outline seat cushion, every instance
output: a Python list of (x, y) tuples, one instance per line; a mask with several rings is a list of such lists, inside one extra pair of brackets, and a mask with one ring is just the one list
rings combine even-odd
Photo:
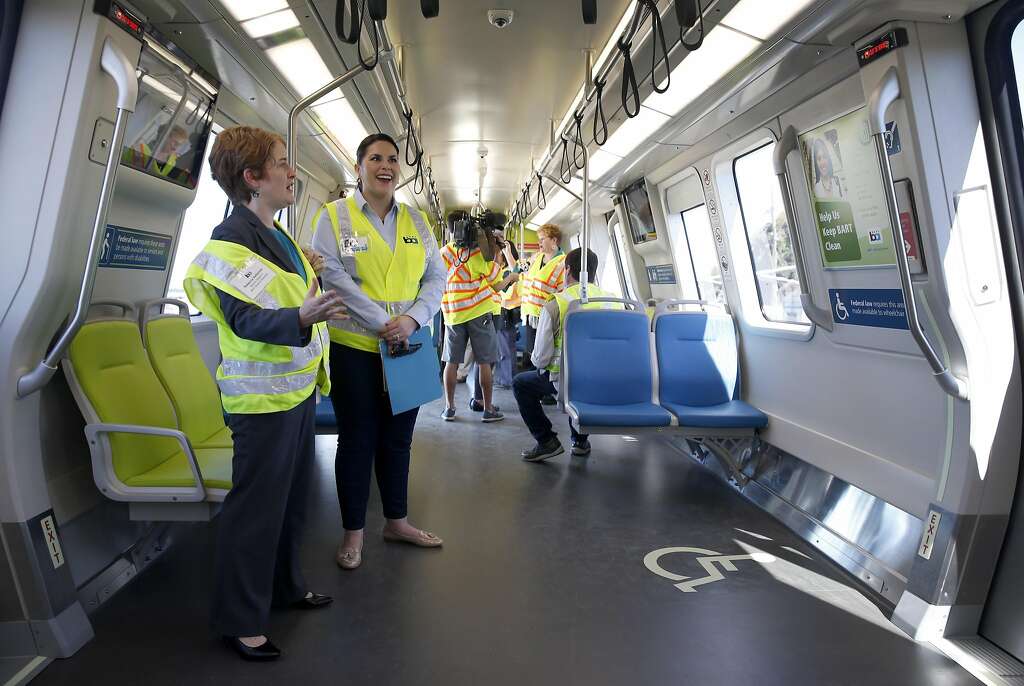
[(582, 426), (603, 427), (656, 427), (669, 426), (671, 422), (671, 415), (664, 409), (652, 403), (634, 403), (622, 405), (602, 405), (577, 401), (573, 401), (567, 404), (577, 415)]
[(678, 424), (683, 427), (702, 428), (762, 428), (768, 424), (768, 416), (740, 399), (715, 405), (695, 407), (673, 403), (663, 402), (664, 407), (678, 417)]
[[(125, 481), (127, 485), (135, 487), (191, 487), (196, 484), (186, 455), (179, 450), (174, 456), (152, 469)], [(195, 453), (203, 478), (204, 485), (208, 488), (221, 489), (230, 489), (233, 452), (231, 448), (196, 448)]]
[(337, 429), (337, 423), (333, 408), (333, 404), (329, 398), (321, 398), (316, 406), (315, 419), (315, 424), (317, 428)]
[(233, 449), (233, 443), (232, 434), (228, 426), (223, 426), (209, 437), (199, 442), (192, 441), (192, 444), (195, 449), (218, 448), (224, 448)]

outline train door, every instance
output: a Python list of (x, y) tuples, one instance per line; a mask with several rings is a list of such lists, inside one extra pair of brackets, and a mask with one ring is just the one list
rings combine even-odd
[[(1024, 127), (1021, 114), (1021, 104), (1024, 85), (1024, 8), (1008, 3), (1001, 7), (993, 7), (977, 13), (970, 25), (975, 62), (986, 67), (987, 74), (979, 78), (983, 115), (993, 128), (988, 135), (998, 137), (997, 153), (992, 156), (993, 166), (1002, 166), (1004, 173), (997, 208), (1005, 224), (1003, 234), (1005, 250), (1011, 267), (1020, 253), (1022, 224), (1020, 220), (1024, 205), (1020, 156)], [(1020, 580), (1024, 570), (1024, 481), (1023, 471), (1015, 475), (1017, 485), (1007, 531), (991, 588), (986, 601), (979, 633), (1019, 660), (1024, 661), (1024, 598), (1020, 593)], [(1011, 279), (1011, 289), (1017, 290), (1017, 307), (1018, 341), (1021, 334), (1021, 310), (1019, 270), (1015, 282)]]

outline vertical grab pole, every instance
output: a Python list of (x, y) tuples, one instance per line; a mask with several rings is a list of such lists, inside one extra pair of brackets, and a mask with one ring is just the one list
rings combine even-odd
[(136, 107), (138, 96), (138, 83), (135, 72), (135, 66), (124, 52), (109, 39), (105, 41), (101, 56), (101, 69), (114, 80), (118, 90), (117, 109), (114, 131), (110, 144), (88, 251), (77, 303), (71, 319), (54, 345), (36, 367), (19, 378), (17, 384), (17, 396), (23, 398), (42, 388), (56, 372), (58, 363), (83, 323), (91, 301), (102, 240), (105, 233), (106, 222), (119, 164), (127, 120)]
[[(590, 192), (589, 175), (589, 152), (585, 143), (580, 141), (584, 154), (583, 177), (582, 212), (581, 263), (580, 279), (581, 287), (581, 302), (588, 303), (588, 262), (590, 218), (589, 196)], [(563, 133), (563, 137), (567, 142), (574, 140)]]
[[(290, 167), (297, 168), (297, 126), (299, 115), (311, 105), (336, 88), (351, 80), (361, 72), (365, 70), (360, 64), (331, 81), (309, 95), (299, 100), (289, 113), (288, 127), (287, 148), (288, 163)], [(288, 232), (293, 238), (297, 238), (298, 234), (296, 224), (296, 211), (294, 203), (287, 207), (288, 225)]]
[(800, 298), (803, 310), (810, 321), (816, 325), (830, 332), (833, 330), (832, 311), (816, 306), (811, 294), (804, 256), (802, 240), (797, 223), (797, 217), (791, 183), (786, 163), (787, 156), (798, 149), (798, 143), (796, 131), (793, 126), (787, 126), (775, 147), (773, 157), (774, 169), (779, 181), (785, 214), (787, 218), (800, 289)]
[(888, 69), (872, 93), (868, 105), (869, 124), (874, 141), (882, 178), (883, 188), (893, 241), (897, 269), (905, 302), (906, 315), (910, 331), (930, 366), (937, 382), (946, 393), (961, 400), (969, 400), (969, 392), (967, 382), (953, 374), (939, 357), (925, 334), (921, 325), (899, 218), (899, 213), (892, 171), (884, 139), (886, 113), (890, 105), (902, 97), (897, 69), (893, 66)]

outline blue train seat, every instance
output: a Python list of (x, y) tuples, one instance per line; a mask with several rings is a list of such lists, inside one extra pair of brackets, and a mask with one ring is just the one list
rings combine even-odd
[(738, 398), (739, 374), (737, 341), (733, 321), (728, 315), (704, 312), (671, 312), (666, 309), (656, 315), (654, 330), (658, 365), (659, 403), (677, 417), (679, 426), (690, 427), (729, 429), (743, 428), (754, 429), (766, 426), (768, 419), (764, 413)]
[(583, 309), (580, 302), (573, 302), (566, 317), (563, 349), (562, 394), (572, 425), (581, 433), (621, 433), (624, 427), (658, 429), (671, 426), (673, 417), (668, 411), (654, 403), (654, 372), (649, 341), (649, 321), (642, 304), (611, 298), (596, 298), (593, 303), (612, 302), (625, 304), (634, 309)]
[(330, 397), (320, 397), (316, 406), (315, 417), (315, 424), (317, 433), (337, 433), (337, 422), (332, 403)]

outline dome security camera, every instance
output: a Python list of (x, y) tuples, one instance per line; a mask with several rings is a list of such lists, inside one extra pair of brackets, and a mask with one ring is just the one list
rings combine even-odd
[(493, 26), (501, 30), (511, 24), (514, 18), (514, 11), (509, 9), (492, 9), (494, 10), (489, 10), (487, 14), (489, 23)]

